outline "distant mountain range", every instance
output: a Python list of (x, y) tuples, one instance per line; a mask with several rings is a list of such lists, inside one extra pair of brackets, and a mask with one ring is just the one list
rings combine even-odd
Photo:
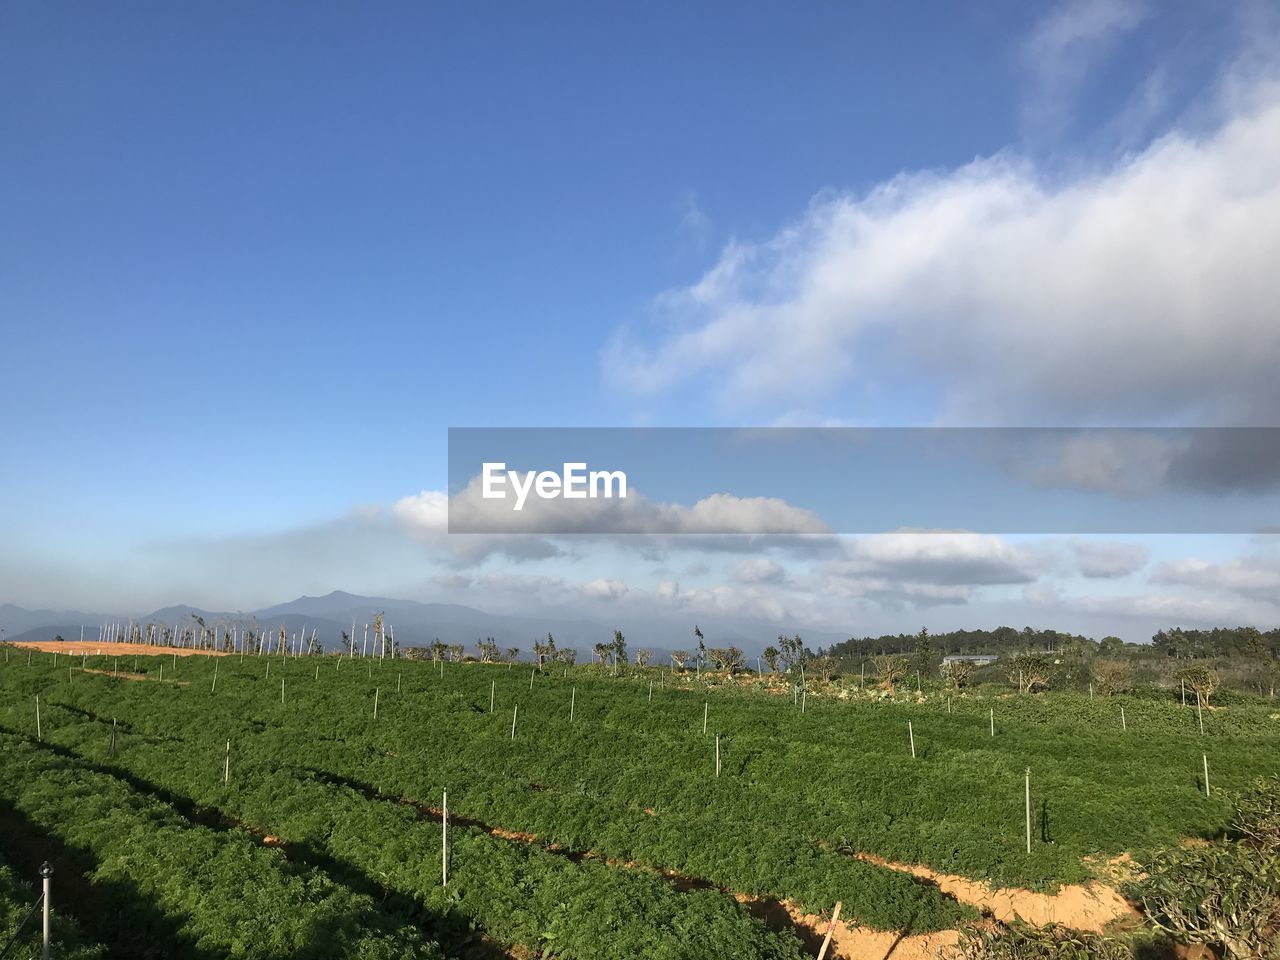
[[(354, 622), (358, 644), (362, 641), (364, 628), (380, 610), (402, 646), (428, 646), (435, 638), (450, 644), (463, 644), (473, 652), (477, 641), (492, 635), (500, 647), (518, 647), (526, 657), (534, 641), (553, 633), (558, 646), (575, 648), (587, 656), (596, 643), (611, 641), (615, 627), (625, 632), (629, 649), (652, 648), (657, 658), (665, 658), (672, 649), (692, 646), (692, 623), (654, 617), (643, 622), (609, 624), (583, 618), (494, 614), (463, 605), (360, 596), (337, 590), (322, 597), (303, 597), (250, 612), (212, 611), (178, 604), (135, 617), (75, 611), (28, 610), (8, 603), (0, 605), (0, 627), (9, 641), (49, 640), (59, 635), (68, 640), (80, 640), (82, 626), (86, 640), (96, 639), (102, 622), (177, 624), (197, 615), (210, 625), (220, 623), (258, 626), (276, 632), (282, 625), (289, 634), (314, 630), (326, 649), (338, 649), (342, 631), (350, 631)], [(776, 637), (778, 629), (765, 623), (727, 621), (720, 623), (709, 621), (700, 623), (710, 646), (735, 644), (752, 657)], [(806, 630), (805, 641), (814, 648), (845, 640), (847, 636)]]

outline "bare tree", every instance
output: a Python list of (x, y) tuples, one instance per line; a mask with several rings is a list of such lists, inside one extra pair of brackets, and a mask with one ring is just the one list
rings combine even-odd
[(870, 658), (875, 672), (880, 678), (880, 686), (892, 694), (897, 683), (901, 682), (906, 675), (909, 662), (907, 658), (897, 654), (879, 654)]

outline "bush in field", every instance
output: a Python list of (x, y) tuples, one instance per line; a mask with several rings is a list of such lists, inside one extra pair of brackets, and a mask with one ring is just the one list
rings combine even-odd
[(1136, 682), (1135, 675), (1131, 664), (1122, 660), (1107, 659), (1097, 661), (1093, 667), (1092, 674), (1094, 683), (1100, 692), (1107, 695), (1113, 695), (1128, 692), (1134, 689)]
[(1049, 681), (1053, 671), (1053, 663), (1047, 657), (1032, 653), (1022, 653), (1011, 659), (1007, 666), (1009, 680), (1018, 686), (1019, 692), (1032, 693), (1038, 690), (1045, 690), (1049, 688)]
[(1146, 876), (1137, 886), (1136, 893), (1149, 920), (1184, 944), (1209, 944), (1220, 949), (1227, 958), (1259, 958), (1280, 956), (1280, 854), (1234, 841), (1201, 848), (1180, 848), (1164, 852), (1145, 865)]
[(975, 668), (971, 661), (956, 660), (945, 663), (943, 670), (948, 683), (958, 689), (964, 689), (969, 685)]
[(1130, 960), (1132, 955), (1129, 947), (1120, 941), (1095, 934), (1081, 932), (1057, 925), (1038, 927), (1020, 923), (1016, 923), (994, 930), (987, 928), (972, 928), (964, 931), (952, 955), (952, 960), (1099, 960)]
[(1280, 777), (1261, 778), (1251, 787), (1235, 797), (1233, 804), (1232, 832), (1244, 842), (1265, 849), (1280, 850)]
[(1208, 666), (1202, 665), (1193, 665), (1182, 668), (1175, 672), (1174, 679), (1183, 683), (1196, 694), (1201, 704), (1208, 705), (1212, 694), (1218, 689), (1220, 682), (1217, 672)]
[(870, 658), (876, 674), (880, 677), (880, 686), (892, 694), (896, 684), (902, 681), (906, 674), (909, 664), (908, 659), (896, 654), (880, 654)]

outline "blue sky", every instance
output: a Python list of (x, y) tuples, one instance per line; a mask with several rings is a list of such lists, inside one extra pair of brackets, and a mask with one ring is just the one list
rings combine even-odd
[[(1067, 1), (1053, 5), (741, 4), (308, 5), (8, 4), (0, 12), (0, 344), (4, 385), (0, 600), (126, 610), (182, 600), (242, 608), (297, 592), (364, 588), (509, 608), (531, 583), (560, 583), (565, 605), (602, 601), (586, 584), (615, 581), (646, 603), (676, 580), (722, 610), (759, 603), (782, 616), (912, 623), (937, 611), (913, 608), (909, 591), (878, 611), (855, 589), (846, 608), (815, 608), (817, 589), (783, 588), (676, 545), (662, 560), (614, 545), (532, 561), (429, 544), (395, 524), (445, 485), (449, 425), (1269, 424), (1277, 347), (1264, 265), (1276, 247), (1275, 23), (1268, 5)], [(1117, 582), (1057, 576), (1054, 589), (1150, 598), (1158, 563), (1216, 562), (1213, 615), (1265, 618), (1276, 611), (1226, 588), (1228, 556), (1273, 570), (1267, 543), (1149, 542), (1150, 562)], [(983, 602), (1035, 622), (1086, 617), (1078, 609), (1037, 607), (1019, 593), (1039, 575), (949, 599), (946, 618), (985, 617)], [(325, 535), (372, 553), (334, 566), (313, 560)], [(1203, 282), (1167, 303), (1152, 295), (1194, 275)], [(244, 573), (248, 558), (280, 549), (276, 564)], [(293, 564), (285, 544), (309, 544)]]

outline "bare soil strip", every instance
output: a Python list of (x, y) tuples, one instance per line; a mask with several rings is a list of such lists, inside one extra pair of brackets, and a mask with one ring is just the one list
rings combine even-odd
[(984, 882), (938, 872), (926, 866), (897, 863), (868, 853), (857, 853), (855, 857), (868, 863), (909, 874), (934, 884), (944, 893), (959, 901), (979, 908), (984, 914), (1002, 922), (1020, 920), (1038, 926), (1058, 924), (1082, 931), (1100, 933), (1109, 922), (1136, 914), (1133, 908), (1115, 889), (1099, 881), (1091, 881), (1082, 885), (1063, 885), (1055, 895), (1016, 888), (995, 888)]
[(122, 642), (112, 643), (102, 643), (58, 641), (29, 641), (15, 642), (11, 646), (45, 652), (53, 652), (74, 656), (123, 656), (127, 655), (152, 656), (227, 656), (226, 651), (221, 651), (160, 646), (147, 644)]

